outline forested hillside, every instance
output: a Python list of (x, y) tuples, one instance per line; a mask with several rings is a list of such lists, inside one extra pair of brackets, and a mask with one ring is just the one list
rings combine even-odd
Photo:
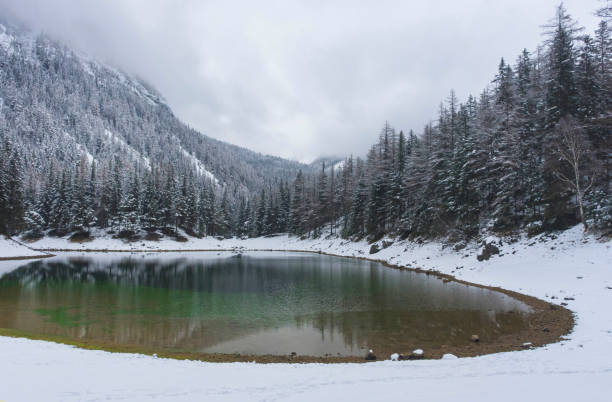
[(75, 52), (43, 35), (36, 35), (20, 26), (5, 22), (0, 25), (0, 130), (1, 168), (0, 227), (2, 232), (13, 233), (28, 229), (36, 231), (49, 230), (59, 234), (85, 227), (95, 226), (133, 229), (144, 226), (190, 226), (196, 234), (227, 234), (233, 225), (231, 212), (252, 193), (268, 185), (295, 178), (298, 169), (308, 169), (307, 165), (257, 153), (210, 138), (188, 127), (176, 118), (161, 96), (141, 81)]
[(485, 231), (507, 232), (522, 230), (532, 233), (560, 229), (579, 223), (609, 231), (612, 227), (612, 201), (610, 197), (610, 160), (612, 153), (612, 44), (609, 15), (604, 15), (595, 33), (585, 33), (561, 5), (553, 18), (544, 28), (544, 42), (538, 49), (525, 50), (513, 60), (501, 59), (491, 84), (479, 94), (460, 101), (452, 90), (440, 106), (438, 116), (419, 133), (398, 131), (387, 122), (365, 158), (348, 158), (342, 163), (314, 168), (276, 158), (263, 156), (201, 135), (178, 121), (155, 90), (119, 72), (78, 55), (42, 36), (34, 37), (12, 28), (0, 27), (0, 135), (2, 142), (0, 228), (4, 233), (63, 234), (96, 226), (133, 234), (142, 229), (181, 228), (193, 235), (225, 235), (258, 236), (281, 232), (316, 236), (333, 233), (349, 238), (378, 237), (384, 235), (436, 237), (450, 235), (467, 239)]

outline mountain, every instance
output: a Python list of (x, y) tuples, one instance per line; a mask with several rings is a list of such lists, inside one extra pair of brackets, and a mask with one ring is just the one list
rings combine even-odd
[[(160, 197), (148, 224), (155, 226), (181, 225), (189, 212), (195, 217), (196, 211), (188, 211), (186, 196), (198, 201), (207, 197), (208, 219), (213, 219), (215, 203), (225, 211), (225, 217), (217, 217), (216, 227), (231, 227), (230, 212), (262, 190), (292, 180), (299, 170), (310, 171), (310, 166), (268, 155), (264, 155), (203, 135), (177, 119), (163, 97), (145, 82), (75, 51), (42, 34), (35, 34), (24, 27), (0, 20), (0, 139), (3, 143), (7, 164), (12, 152), (18, 153), (25, 206), (39, 217), (35, 218), (46, 228), (53, 221), (63, 229), (59, 232), (90, 225), (113, 226), (124, 220), (128, 209), (126, 197), (132, 187), (139, 204), (138, 211), (149, 206), (143, 193), (147, 184)], [(75, 192), (79, 184), (84, 187), (85, 176), (89, 181), (91, 205), (78, 207)], [(218, 229), (202, 223), (204, 233), (219, 233)], [(9, 211), (13, 203), (8, 203), (6, 216), (14, 216), (18, 211)], [(101, 201), (110, 191), (114, 199)], [(88, 216), (75, 219), (74, 214)], [(53, 191), (52, 196), (41, 196)]]
[(24, 28), (4, 22), (0, 26), (0, 118), (3, 134), (24, 152), (25, 165), (29, 167), (25, 178), (35, 191), (41, 175), (46, 175), (52, 166), (74, 166), (82, 157), (102, 167), (118, 157), (126, 169), (157, 169), (171, 164), (176, 171), (211, 180), (220, 187), (232, 189), (232, 193), (247, 194), (258, 190), (267, 183), (294, 177), (299, 169), (309, 170), (306, 165), (276, 157), (261, 154), (211, 138), (191, 128), (176, 118), (162, 96), (149, 85), (116, 69), (74, 51), (44, 35), (36, 35)]

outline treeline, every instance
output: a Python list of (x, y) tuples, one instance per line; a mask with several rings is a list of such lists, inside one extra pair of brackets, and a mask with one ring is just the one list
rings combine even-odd
[[(37, 237), (46, 233), (59, 236), (75, 231), (85, 231), (92, 227), (107, 228), (130, 237), (140, 230), (171, 229), (173, 233), (180, 227), (192, 236), (218, 235), (228, 235), (233, 232), (234, 224), (228, 201), (227, 190), (221, 191), (222, 197), (216, 196), (215, 185), (211, 180), (194, 175), (191, 171), (181, 174), (176, 173), (171, 166), (164, 168), (141, 169), (123, 165), (120, 159), (100, 167), (84, 158), (72, 169), (51, 169), (44, 183), (36, 193), (23, 193), (17, 153), (13, 152), (12, 162), (3, 167), (3, 179), (0, 183), (0, 189), (9, 196), (7, 204), (12, 207), (1, 210), (8, 212), (1, 216), (0, 226), (4, 233), (11, 234), (26, 230), (28, 236)], [(5, 188), (19, 190), (4, 192)]]
[[(139, 164), (125, 164), (122, 158), (112, 158), (99, 165), (95, 161), (84, 156), (72, 167), (65, 168), (58, 164), (51, 164), (46, 176), (37, 179), (38, 185), (34, 186), (23, 181), (27, 168), (24, 164), (22, 153), (0, 132), (0, 234), (22, 234), (34, 238), (45, 235), (61, 236), (74, 232), (87, 231), (92, 228), (108, 229), (112, 233), (128, 238), (136, 235), (142, 230), (153, 232), (159, 230), (169, 234), (177, 234), (177, 229), (181, 229), (191, 236), (257, 236), (262, 234), (287, 230), (286, 219), (290, 197), (288, 182), (280, 181), (274, 192), (262, 190), (261, 197), (265, 202), (251, 202), (239, 188), (220, 184), (209, 176), (197, 174), (192, 170), (177, 163), (156, 164), (146, 167)], [(268, 198), (265, 194), (274, 194), (274, 198)], [(275, 205), (277, 197), (282, 201)]]
[(296, 179), (269, 178), (257, 193), (249, 194), (198, 175), (175, 159), (152, 160), (148, 167), (125, 158), (82, 159), (70, 165), (51, 163), (45, 175), (32, 184), (19, 149), (4, 137), (0, 182), (0, 229), (5, 233), (62, 234), (95, 226), (130, 233), (143, 229), (181, 228), (191, 235), (256, 236), (287, 232), (302, 236), (318, 236), (330, 233), (350, 238), (377, 237), (384, 235), (435, 237), (447, 234), (470, 238), (485, 230), (503, 232), (526, 230), (532, 233), (565, 228), (579, 222), (607, 230), (612, 229), (612, 202), (610, 198), (610, 173), (612, 113), (612, 42), (606, 14), (593, 35), (586, 35), (560, 5), (554, 18), (546, 28), (546, 41), (534, 54), (525, 50), (511, 63), (502, 59), (491, 85), (476, 97), (460, 102), (453, 91), (440, 106), (439, 116), (419, 133), (398, 131), (385, 123), (378, 140), (364, 159), (350, 157), (337, 166), (323, 166), (318, 174), (298, 172)]

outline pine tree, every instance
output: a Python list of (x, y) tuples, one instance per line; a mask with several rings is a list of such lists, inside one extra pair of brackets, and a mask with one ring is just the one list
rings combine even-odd
[[(318, 179), (316, 189), (317, 187), (317, 204), (315, 214), (316, 218), (316, 223), (315, 230), (319, 229), (326, 223), (330, 220), (330, 194), (328, 186), (328, 177), (326, 173), (326, 168), (325, 163), (323, 163)], [(321, 233), (316, 232), (315, 237)]]
[(400, 131), (397, 147), (397, 157), (393, 171), (393, 176), (389, 191), (390, 203), (390, 218), (391, 222), (398, 222), (404, 214), (404, 207), (403, 196), (405, 192), (404, 185), (404, 178), (406, 163), (406, 140), (403, 131)]
[(68, 177), (69, 176), (68, 172), (63, 171), (60, 178), (57, 178), (56, 182), (51, 190), (53, 198), (50, 210), (49, 224), (56, 234), (61, 235), (65, 234), (68, 232), (70, 220), (70, 206), (71, 190)]
[(493, 228), (500, 231), (508, 230), (516, 228), (518, 224), (517, 217), (517, 212), (520, 194), (520, 180), (518, 174), (520, 151), (520, 140), (516, 123), (515, 109), (516, 101), (514, 72), (502, 59), (495, 82), (497, 86), (495, 92), (495, 105), (494, 109), (496, 124), (492, 147), (494, 153), (487, 166), (493, 179), (497, 184), (492, 204), (491, 216), (493, 221)]
[(365, 173), (365, 169), (362, 161), (358, 159), (357, 161), (356, 174), (356, 179), (357, 183), (353, 193), (351, 209), (349, 217), (348, 233), (346, 233), (346, 237), (353, 235), (360, 237), (365, 235), (366, 210), (368, 199), (368, 190), (367, 179)]
[(557, 8), (556, 17), (546, 26), (547, 30), (548, 59), (547, 70), (546, 100), (547, 114), (546, 118), (547, 130), (543, 143), (544, 159), (542, 167), (544, 186), (542, 197), (543, 207), (543, 228), (552, 230), (565, 228), (573, 219), (573, 215), (568, 207), (569, 193), (555, 175), (560, 171), (560, 161), (556, 153), (556, 147), (559, 142), (558, 133), (554, 128), (559, 120), (576, 114), (577, 95), (576, 84), (576, 53), (574, 45), (577, 34), (582, 30), (571, 18), (562, 5)]
[(305, 218), (305, 185), (302, 171), (300, 170), (298, 173), (293, 185), (293, 191), (291, 203), (290, 228), (291, 232), (300, 236), (302, 236), (306, 231), (304, 222)]
[(598, 79), (594, 57), (596, 56), (596, 51), (593, 41), (590, 36), (586, 35), (581, 38), (583, 45), (579, 51), (576, 72), (576, 84), (577, 88), (576, 105), (576, 116), (582, 119), (590, 119), (595, 117), (601, 112), (600, 108), (603, 101), (599, 99), (601, 92), (599, 87), (600, 83)]
[(598, 115), (610, 110), (612, 107), (612, 43), (611, 30), (609, 26), (609, 21), (602, 20), (599, 25), (595, 33), (593, 44), (594, 53), (593, 57), (596, 71), (595, 78), (597, 83), (596, 86), (599, 91), (597, 98), (599, 102), (596, 109)]
[(0, 166), (0, 232), (11, 236), (24, 228), (24, 215), (25, 211), (22, 174), (21, 157), (19, 153), (13, 149), (11, 143), (6, 139), (1, 153), (2, 159)]
[(157, 180), (156, 179), (157, 172), (156, 170), (147, 176), (142, 199), (143, 201), (141, 206), (142, 216), (142, 223), (146, 229), (154, 229), (160, 225), (161, 215), (157, 188), (158, 188)]
[(0, 150), (0, 234), (8, 234), (9, 230), (8, 228), (9, 224), (8, 222), (9, 218), (9, 178), (8, 167), (11, 156), (11, 150), (9, 141), (6, 137), (3, 142), (2, 147)]
[(139, 208), (140, 200), (140, 191), (139, 184), (136, 173), (134, 171), (132, 182), (128, 192), (124, 193), (119, 206), (119, 226), (122, 231), (134, 232), (140, 227), (140, 218), (141, 216)]
[(223, 193), (219, 207), (215, 209), (214, 221), (216, 234), (224, 236), (228, 236), (231, 230), (229, 218), (231, 213), (228, 198), (227, 189), (224, 189)]
[(578, 33), (582, 30), (567, 12), (561, 3), (557, 9), (555, 17), (545, 26), (546, 30), (548, 50), (548, 68), (547, 73), (548, 77), (546, 99), (548, 114), (547, 122), (549, 127), (553, 127), (560, 118), (573, 114), (576, 103), (575, 65), (576, 55), (574, 43)]

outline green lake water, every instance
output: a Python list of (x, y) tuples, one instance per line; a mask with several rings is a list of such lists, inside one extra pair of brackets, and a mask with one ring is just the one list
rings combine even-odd
[(14, 261), (15, 268), (0, 276), (0, 328), (9, 328), (43, 336), (57, 336), (106, 345), (128, 345), (169, 352), (225, 353), (286, 355), (292, 353), (313, 356), (362, 356), (366, 349), (406, 351), (443, 345), (464, 345), (474, 332), (489, 340), (524, 329), (529, 308), (523, 303), (501, 293), (438, 279), (410, 271), (391, 269), (375, 262), (305, 253), (246, 253), (240, 257), (227, 253), (170, 253), (166, 254), (68, 254), (28, 263)]

